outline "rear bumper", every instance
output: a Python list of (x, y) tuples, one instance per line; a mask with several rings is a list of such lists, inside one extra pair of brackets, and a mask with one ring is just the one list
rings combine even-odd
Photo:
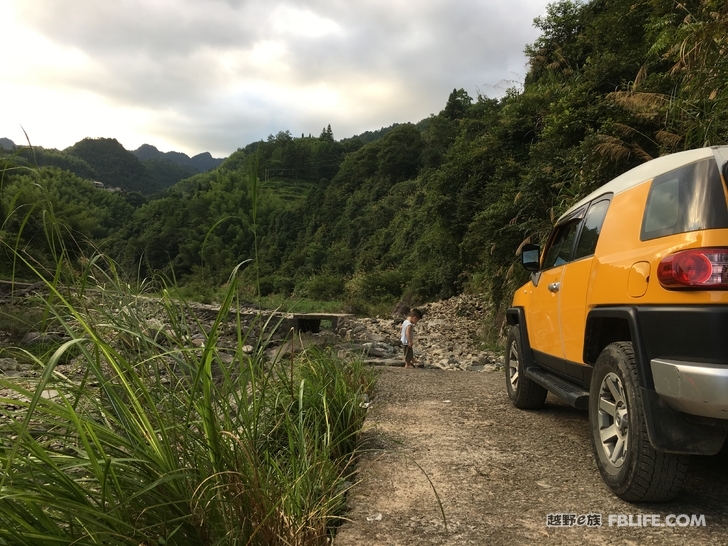
[(655, 390), (673, 409), (694, 415), (722, 419), (728, 419), (728, 366), (715, 364), (696, 363), (686, 361), (655, 358), (650, 361)]

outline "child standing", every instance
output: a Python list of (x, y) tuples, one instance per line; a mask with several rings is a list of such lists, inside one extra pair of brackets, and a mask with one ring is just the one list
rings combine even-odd
[(422, 317), (422, 312), (417, 308), (410, 310), (409, 315), (402, 325), (401, 334), (401, 340), (404, 350), (405, 368), (414, 368), (413, 364), (414, 358), (413, 341), (414, 343), (414, 326)]

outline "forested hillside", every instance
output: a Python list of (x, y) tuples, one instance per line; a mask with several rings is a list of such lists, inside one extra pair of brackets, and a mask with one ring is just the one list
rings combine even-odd
[(56, 167), (70, 172), (83, 179), (101, 182), (108, 188), (118, 188), (126, 192), (136, 192), (146, 195), (153, 195), (194, 174), (210, 170), (219, 165), (224, 160), (213, 158), (208, 151), (191, 158), (185, 154), (177, 152), (162, 153), (153, 146), (144, 145), (134, 152), (127, 151), (116, 139), (106, 138), (87, 138), (64, 150), (49, 149), (38, 146), (18, 146), (9, 139), (1, 139), (0, 154), (7, 156), (20, 166), (35, 167)]
[[(223, 283), (235, 264), (254, 257), (256, 234), (261, 291), (319, 298), (343, 298), (351, 303), (391, 301), (408, 296), (419, 301), (446, 296), (465, 290), (484, 291), (502, 308), (524, 275), (517, 263), (517, 251), (524, 242), (542, 240), (553, 220), (577, 199), (631, 167), (662, 154), (707, 145), (725, 143), (728, 138), (728, 60), (728, 8), (724, 1), (596, 0), (586, 3), (563, 1), (549, 5), (547, 15), (535, 21), (542, 35), (525, 49), (531, 65), (523, 83), (508, 90), (502, 98), (470, 97), (463, 89), (454, 89), (440, 113), (415, 124), (401, 124), (354, 139), (336, 141), (330, 126), (318, 136), (294, 137), (287, 130), (238, 150), (217, 169), (181, 181), (162, 198), (137, 206), (124, 225), (107, 227), (108, 238), (75, 225), (79, 235), (93, 238), (131, 274), (147, 276), (160, 271), (187, 282)], [(1, 197), (3, 217), (14, 217), (13, 203), (6, 184)], [(254, 196), (248, 173), (253, 160), (258, 160), (259, 189)], [(251, 265), (242, 273), (252, 287), (255, 276)], [(73, 154), (98, 169), (80, 150)]]

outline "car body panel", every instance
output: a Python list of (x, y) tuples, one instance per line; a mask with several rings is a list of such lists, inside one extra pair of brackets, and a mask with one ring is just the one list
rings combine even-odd
[[(728, 384), (728, 289), (665, 288), (657, 277), (663, 258), (687, 249), (725, 248), (728, 255), (728, 146), (682, 152), (655, 159), (626, 172), (577, 202), (557, 221), (541, 253), (539, 270), (531, 274), (531, 280), (515, 291), (508, 321), (523, 320), (522, 335), (531, 342), (527, 361), (557, 374), (561, 380), (569, 380), (582, 388), (588, 387), (593, 363), (604, 347), (613, 342), (630, 341), (634, 346), (639, 385), (643, 393), (648, 434), (655, 449), (675, 453), (715, 453), (728, 429), (728, 392), (723, 387)], [(591, 207), (606, 197), (611, 200), (596, 239), (593, 255), (560, 263), (552, 258), (563, 253), (557, 246), (561, 233), (578, 221), (571, 257), (577, 256)], [(712, 378), (719, 378), (702, 400), (699, 390), (710, 384)], [(721, 197), (726, 201), (726, 210), (721, 212)], [(666, 375), (654, 379), (655, 370)], [(728, 279), (728, 265), (721, 275)], [(689, 419), (703, 418), (698, 424)]]

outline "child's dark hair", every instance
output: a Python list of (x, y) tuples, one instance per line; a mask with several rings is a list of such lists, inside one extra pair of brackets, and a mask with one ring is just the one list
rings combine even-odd
[(421, 320), (423, 316), (423, 312), (416, 308), (414, 308), (410, 310), (409, 315), (411, 317), (415, 317), (419, 320)]

